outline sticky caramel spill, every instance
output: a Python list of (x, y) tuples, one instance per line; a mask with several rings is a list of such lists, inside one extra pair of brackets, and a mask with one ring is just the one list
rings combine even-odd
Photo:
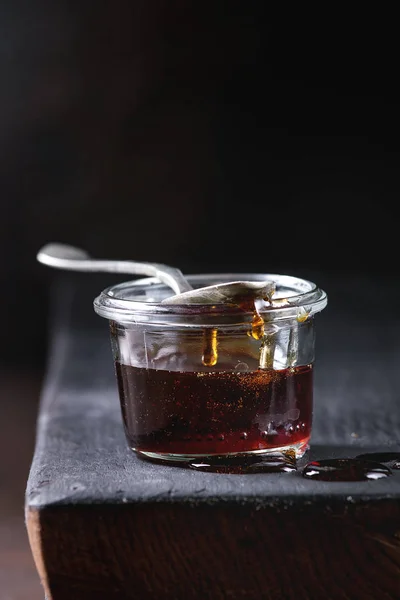
[(382, 463), (389, 467), (393, 469), (400, 469), (400, 452), (379, 452), (377, 453), (370, 453), (358, 455), (356, 458), (360, 460), (365, 460)]
[(294, 453), (287, 453), (277, 452), (272, 454), (268, 454), (264, 456), (212, 456), (202, 459), (198, 459), (191, 462), (186, 465), (191, 469), (199, 471), (218, 473), (237, 474), (272, 473), (291, 473), (297, 471), (296, 458)]
[(211, 367), (216, 365), (218, 360), (218, 348), (217, 329), (206, 329), (203, 336), (204, 344), (203, 349), (202, 364), (207, 367)]
[(390, 476), (392, 473), (389, 467), (379, 463), (360, 459), (351, 459), (345, 458), (343, 459), (330, 459), (311, 462), (307, 464), (302, 473), (303, 477), (321, 481), (333, 481), (352, 482), (368, 480), (376, 480)]

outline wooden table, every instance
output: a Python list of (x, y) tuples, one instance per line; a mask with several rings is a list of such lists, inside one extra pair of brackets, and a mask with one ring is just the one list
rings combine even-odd
[[(33, 555), (49, 600), (194, 599), (210, 600), (235, 599), (386, 599), (400, 599), (400, 471), (384, 480), (351, 483), (334, 483), (305, 480), (300, 471), (290, 474), (221, 475), (152, 464), (138, 459), (127, 447), (122, 427), (106, 323), (92, 313), (91, 300), (110, 279), (81, 277), (58, 281), (48, 374), (42, 397), (35, 454), (26, 492), (26, 519)], [(311, 457), (350, 457), (368, 451), (400, 451), (400, 383), (400, 322), (390, 282), (380, 282), (378, 287), (360, 279), (324, 279), (321, 275), (318, 281), (330, 295), (330, 305), (317, 321), (316, 405)]]
[(30, 550), (23, 517), (23, 498), (34, 446), (35, 424), (41, 381), (40, 373), (21, 366), (5, 369), (3, 364), (0, 368), (0, 568), (0, 600), (43, 600), (43, 592)]

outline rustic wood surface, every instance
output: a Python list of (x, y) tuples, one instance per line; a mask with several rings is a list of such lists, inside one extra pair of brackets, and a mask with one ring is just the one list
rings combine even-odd
[[(385, 480), (352, 483), (331, 483), (304, 480), (299, 472), (292, 474), (216, 475), (151, 464), (138, 459), (127, 447), (122, 428), (106, 324), (92, 313), (91, 300), (104, 284), (104, 279), (77, 277), (71, 287), (69, 278), (59, 281), (47, 380), (43, 393), (36, 448), (26, 494), (27, 525), (34, 557), (49, 599), (60, 600), (146, 598), (187, 599), (264, 598), (393, 599), (400, 598), (400, 471)], [(380, 450), (400, 451), (397, 368), (400, 358), (400, 321), (396, 316), (391, 283), (383, 281), (370, 292), (372, 282), (354, 278), (326, 281), (319, 275), (318, 283), (327, 289), (331, 301), (326, 312), (318, 318), (315, 420), (310, 458), (345, 457)]]
[(34, 370), (23, 368), (5, 369), (0, 367), (0, 600), (43, 600), (43, 593), (31, 553), (24, 523), (24, 490), (34, 448), (35, 424), (41, 381), (40, 374)]

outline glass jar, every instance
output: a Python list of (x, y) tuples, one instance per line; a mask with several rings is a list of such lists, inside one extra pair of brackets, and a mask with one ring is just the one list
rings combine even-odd
[(109, 320), (112, 348), (126, 437), (133, 450), (149, 458), (173, 461), (224, 455), (248, 455), (291, 451), (299, 458), (307, 449), (311, 433), (313, 401), (314, 315), (327, 305), (326, 293), (310, 281), (284, 275), (224, 274), (188, 276), (188, 280), (194, 288), (232, 281), (273, 281), (276, 289), (271, 302), (257, 301), (254, 310), (241, 305), (168, 305), (161, 302), (173, 293), (168, 287), (151, 278), (123, 283), (104, 290), (94, 301), (95, 312)]

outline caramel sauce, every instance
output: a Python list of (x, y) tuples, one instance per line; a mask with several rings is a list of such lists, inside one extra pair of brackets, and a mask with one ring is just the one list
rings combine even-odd
[(306, 447), (311, 433), (313, 384), (312, 366), (303, 366), (292, 369), (244, 371), (220, 371), (180, 372), (129, 366), (116, 362), (116, 369), (125, 429), (131, 447), (137, 450), (147, 452), (206, 456), (266, 450), (285, 447)]

